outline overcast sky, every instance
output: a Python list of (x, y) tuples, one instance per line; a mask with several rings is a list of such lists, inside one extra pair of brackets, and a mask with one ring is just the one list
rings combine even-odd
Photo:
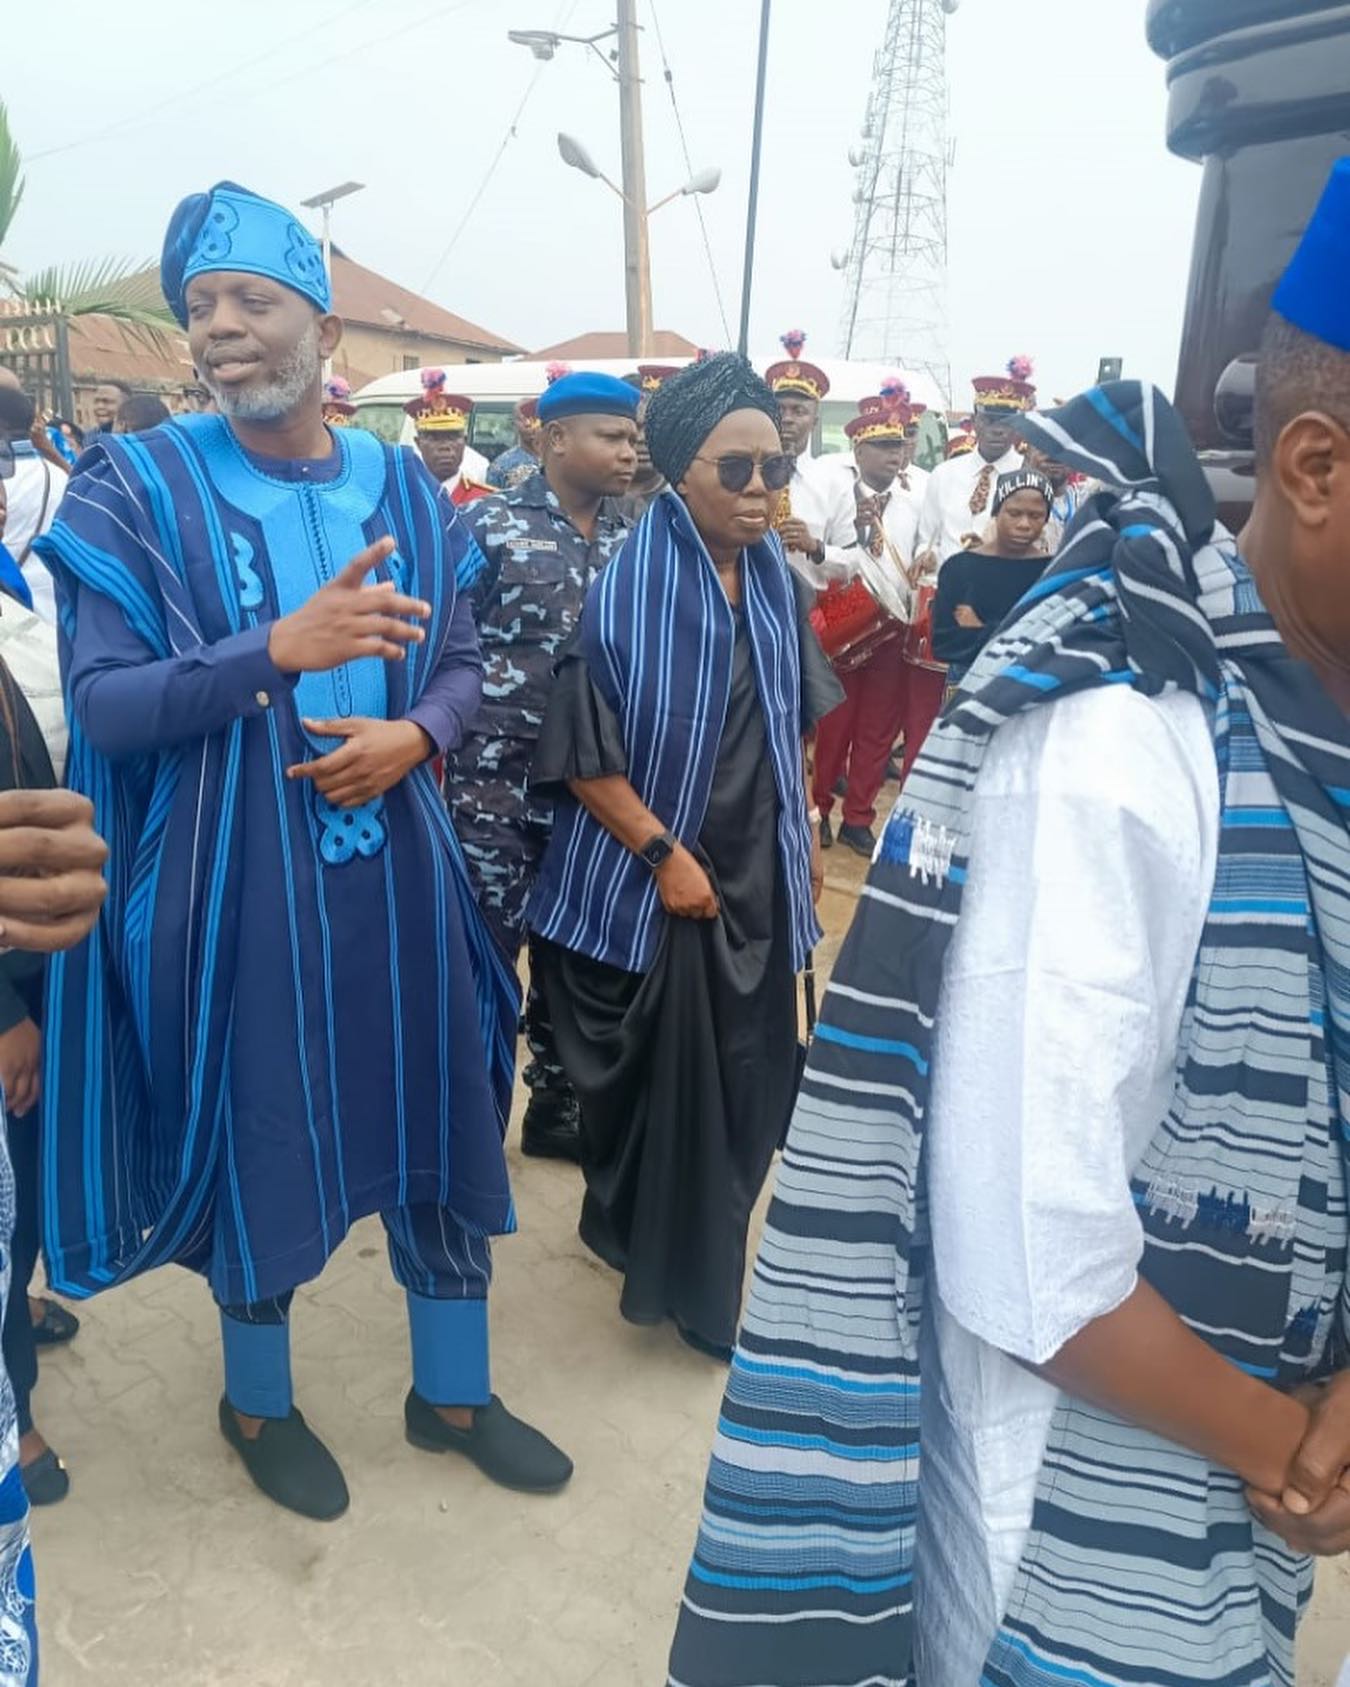
[[(621, 208), (605, 188), (562, 166), (553, 139), (561, 127), (583, 139), (602, 167), (618, 175), (617, 99), (606, 68), (582, 48), (564, 49), (524, 97), (540, 66), (505, 37), (508, 26), (594, 33), (613, 21), (611, 0), (241, 0), (214, 11), (161, 0), (71, 0), (26, 10), (22, 29), (7, 30), (0, 89), (28, 163), (28, 194), (5, 255), (23, 268), (94, 254), (155, 254), (169, 210), (180, 196), (225, 176), (292, 203), (351, 177), (368, 187), (335, 211), (335, 238), (356, 259), (527, 348), (623, 322)], [(1015, 352), (1036, 357), (1042, 393), (1065, 395), (1091, 381), (1101, 354), (1172, 387), (1200, 171), (1166, 153), (1164, 68), (1144, 44), (1144, 0), (964, 0), (948, 30), (954, 166), (950, 187), (951, 353), (959, 403), (969, 374), (997, 371)], [(853, 177), (846, 155), (860, 130), (887, 0), (775, 0), (751, 351), (767, 358), (783, 328), (802, 326), (818, 354), (836, 353), (844, 286), (828, 255), (849, 242)], [(758, 0), (641, 0), (649, 198), (655, 200), (687, 179), (654, 25), (659, 20), (694, 165), (721, 164), (722, 188), (702, 201), (733, 338), (738, 315), (758, 16)], [(655, 321), (703, 344), (727, 343), (693, 207), (680, 199), (652, 220)], [(518, 127), (456, 244), (446, 252), (525, 98)]]

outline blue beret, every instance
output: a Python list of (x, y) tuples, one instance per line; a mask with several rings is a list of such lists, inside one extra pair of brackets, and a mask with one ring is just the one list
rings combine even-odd
[(1274, 296), (1274, 309), (1295, 327), (1343, 351), (1350, 352), (1350, 224), (1350, 157), (1336, 162), (1321, 199)]
[(161, 257), (161, 282), (168, 304), (181, 325), (187, 326), (185, 287), (194, 276), (215, 271), (234, 271), (262, 275), (294, 289), (325, 313), (331, 310), (330, 286), (319, 244), (286, 208), (227, 180), (181, 201), (171, 217)]
[(613, 415), (635, 420), (641, 396), (638, 389), (617, 378), (597, 372), (579, 371), (561, 378), (548, 387), (537, 401), (537, 417), (542, 424), (578, 415)]

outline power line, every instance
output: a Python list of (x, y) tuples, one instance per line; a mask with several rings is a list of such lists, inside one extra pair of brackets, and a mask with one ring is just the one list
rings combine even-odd
[(312, 77), (316, 73), (366, 50), (396, 40), (428, 23), (464, 10), (480, 2), (480, 0), (460, 0), (453, 4), (442, 3), (394, 30), (385, 30), (348, 48), (342, 49), (317, 62), (307, 61), (304, 65), (257, 90), (249, 93), (266, 94), (288, 85), (295, 81)]
[[(666, 53), (656, 0), (648, 0), (663, 68), (663, 75), (669, 91), (686, 170), (692, 178), (694, 168), (676, 93), (673, 76)], [(732, 336), (702, 205), (698, 195), (692, 195), (726, 344), (732, 345)]]
[[(518, 126), (537, 85), (552, 61), (547, 58), (539, 63), (480, 182), (452, 233), (449, 241), (433, 266), (420, 291), (426, 294), (455, 249), (492, 180), (511, 141), (517, 138)], [(555, 32), (565, 28), (580, 0), (568, 0), (561, 10), (555, 25)]]
[[(88, 146), (127, 129), (143, 126), (164, 111), (185, 100), (194, 99), (202, 93), (267, 61), (297, 42), (312, 38), (313, 29), (311, 25), (274, 44), (261, 53), (189, 88), (178, 91), (152, 107), (130, 114), (87, 135), (26, 155), (24, 162), (28, 164)], [(373, 4), (376, 0), (354, 0), (328, 22), (330, 27), (348, 16)]]

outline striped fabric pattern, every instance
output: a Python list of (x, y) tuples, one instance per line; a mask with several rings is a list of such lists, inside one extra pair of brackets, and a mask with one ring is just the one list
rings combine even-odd
[[(1120, 382), (1023, 424), (1024, 434), (1052, 456), (1123, 491), (1088, 501), (1053, 568), (986, 649), (932, 737), (888, 825), (828, 994), (788, 1142), (718, 1429), (700, 1531), (671, 1658), (671, 1687), (900, 1687), (910, 1673), (918, 1448), (919, 1336), (924, 1282), (923, 1133), (942, 960), (959, 912), (967, 865), (970, 799), (991, 734), (1020, 711), (1094, 684), (1127, 683), (1150, 695), (1180, 686), (1212, 704), (1222, 803), (1218, 873), (1184, 1021), (1174, 1098), (1134, 1181), (1146, 1238), (1144, 1274), (1199, 1334), (1236, 1364), (1284, 1385), (1343, 1363), (1350, 1320), (1346, 1281), (1347, 1029), (1350, 1025), (1350, 736), (1311, 672), (1287, 656), (1234, 545), (1216, 527), (1213, 501), (1178, 417), (1155, 390)], [(1052, 1428), (1027, 1549), (980, 1687), (1293, 1686), (1293, 1634), (1310, 1567), (1253, 1522), (1236, 1476), (1111, 1415), (1065, 1401)]]
[[(622, 549), (594, 581), (588, 594), (579, 636), (591, 678), (621, 723), (628, 760), (628, 778), (645, 804), (683, 844), (693, 849), (703, 826), (730, 693), (735, 632), (734, 615), (703, 541), (679, 495), (668, 489), (655, 500)], [(631, 972), (647, 972), (657, 952), (666, 917), (650, 870), (569, 795), (557, 798), (553, 832), (529, 909), (531, 929), (566, 948)], [(806, 814), (801, 736), (801, 674), (797, 602), (781, 547), (774, 535), (744, 551), (743, 606), (779, 798), (778, 843), (796, 971), (820, 938), (810, 884), (811, 836)]]
[[(357, 430), (337, 430), (343, 473), (322, 487), (302, 488), (251, 470), (222, 418), (200, 417), (140, 436), (104, 440), (84, 457), (41, 554), (57, 576), (66, 639), (73, 637), (79, 592), (111, 598), (150, 660), (189, 655), (276, 618), (285, 595), (269, 557), (322, 558), (330, 571), (387, 532), (397, 544), (385, 570), (433, 607), (424, 642), (395, 664), (368, 659), (296, 681), (295, 699), (160, 752), (113, 760), (91, 746), (73, 708), (68, 782), (89, 796), (110, 849), (108, 902), (91, 938), (49, 968), (44, 1077), (44, 1163), (48, 1273), (64, 1293), (88, 1295), (171, 1260), (204, 1272), (222, 1305), (261, 1301), (313, 1276), (363, 1212), (426, 1203), (450, 1209), (468, 1234), (466, 1297), (481, 1295), (489, 1269), (486, 1237), (515, 1228), (502, 1144), (513, 1081), (518, 985), (476, 910), (457, 840), (428, 765), (367, 806), (372, 847), (353, 849), (339, 813), (285, 767), (328, 742), (305, 735), (294, 713), (404, 715), (422, 694), (449, 633), (465, 530), (414, 455)], [(232, 1145), (266, 1140), (265, 1130), (293, 1129), (304, 1151), (260, 1171)]]

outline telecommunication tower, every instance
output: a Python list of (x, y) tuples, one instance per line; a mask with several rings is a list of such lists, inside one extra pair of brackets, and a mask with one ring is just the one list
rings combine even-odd
[(849, 153), (856, 170), (854, 231), (847, 256), (837, 261), (847, 272), (840, 345), (845, 357), (894, 362), (905, 370), (928, 372), (945, 396), (951, 393), (947, 338), (947, 177), (949, 168), (946, 51), (947, 18), (957, 10), (961, 0), (890, 0), (884, 39), (876, 55), (861, 144)]

